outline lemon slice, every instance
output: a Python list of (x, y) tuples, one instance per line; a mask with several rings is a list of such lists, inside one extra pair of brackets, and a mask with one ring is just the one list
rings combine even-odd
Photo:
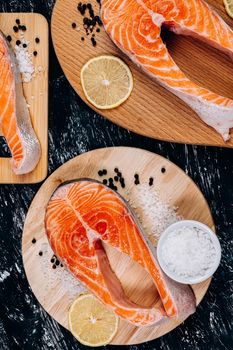
[(96, 298), (90, 294), (82, 294), (74, 301), (70, 308), (69, 313), (69, 328), (74, 337), (81, 343), (85, 345), (95, 347), (99, 346), (103, 346), (110, 343), (117, 331), (118, 327), (118, 318), (115, 314), (110, 311)]
[(89, 102), (99, 109), (111, 109), (118, 106), (128, 99), (133, 89), (133, 79), (132, 74), (128, 66), (120, 59), (114, 56), (101, 56), (90, 59), (82, 68), (81, 73), (81, 83), (86, 97)]
[(233, 17), (233, 0), (223, 0), (224, 5), (227, 13), (232, 19)]

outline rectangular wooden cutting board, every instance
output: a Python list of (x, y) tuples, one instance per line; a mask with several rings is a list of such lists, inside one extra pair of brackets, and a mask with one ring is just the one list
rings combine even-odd
[[(32, 53), (32, 58), (35, 69), (35, 75), (29, 83), (23, 83), (24, 94), (29, 107), (32, 123), (37, 136), (40, 142), (42, 153), (41, 158), (36, 168), (29, 174), (17, 176), (13, 173), (10, 162), (10, 158), (0, 158), (0, 184), (10, 184), (37, 183), (45, 179), (47, 175), (48, 161), (48, 50), (48, 24), (46, 20), (42, 15), (34, 13), (0, 13), (0, 29), (6, 36), (10, 35), (12, 38), (11, 44), (14, 49), (16, 41), (24, 39), (29, 41), (28, 48), (29, 53)], [(20, 20), (20, 24), (26, 26), (26, 31), (21, 30), (16, 33), (12, 27), (17, 26), (16, 19)], [(39, 44), (34, 40), (39, 37)], [(34, 51), (36, 51), (37, 55), (33, 55)]]

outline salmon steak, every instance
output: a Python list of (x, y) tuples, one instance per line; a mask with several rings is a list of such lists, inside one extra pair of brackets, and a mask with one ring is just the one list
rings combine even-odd
[[(176, 282), (167, 277), (161, 270), (157, 261), (156, 253), (150, 243), (145, 237), (131, 210), (121, 196), (101, 183), (86, 179), (81, 179), (58, 187), (53, 194), (46, 208), (45, 221), (46, 232), (51, 246), (55, 254), (72, 274), (78, 278), (87, 288), (109, 308), (119, 316), (137, 326), (145, 326), (157, 324), (169, 318), (179, 318), (186, 317), (195, 311), (195, 297), (190, 287)], [(122, 253), (126, 254), (149, 273), (158, 291), (161, 300), (158, 306), (146, 307), (135, 304), (125, 294), (120, 282), (111, 268), (103, 243), (108, 245)]]
[(233, 31), (214, 10), (213, 11), (207, 3), (201, 0), (101, 0), (101, 18), (106, 31), (114, 43), (134, 62), (147, 74), (175, 95), (181, 99), (193, 109), (204, 122), (216, 130), (223, 138), (225, 142), (230, 138), (229, 132), (233, 125), (233, 100), (219, 95), (191, 81), (181, 70), (171, 57), (161, 37), (161, 26), (165, 26), (170, 30), (178, 34), (189, 35), (195, 37), (228, 54), (233, 58)]
[(12, 170), (18, 175), (29, 173), (35, 168), (40, 158), (41, 151), (39, 142), (33, 129), (27, 104), (23, 94), (23, 90), (20, 72), (13, 50), (8, 44), (3, 34), (0, 31), (0, 133), (5, 138), (10, 150), (12, 157)]

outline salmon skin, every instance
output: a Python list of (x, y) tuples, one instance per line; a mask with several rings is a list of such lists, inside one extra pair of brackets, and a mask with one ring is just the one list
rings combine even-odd
[(18, 175), (29, 173), (35, 168), (40, 158), (41, 153), (40, 144), (32, 127), (28, 107), (23, 92), (21, 77), (14, 53), (10, 46), (8, 44), (4, 35), (0, 32), (0, 131), (6, 140), (12, 155), (12, 167), (14, 172)]
[(101, 0), (101, 17), (106, 31), (115, 44), (140, 67), (143, 71), (185, 102), (195, 111), (204, 122), (215, 129), (223, 138), (226, 142), (229, 138), (229, 129), (233, 127), (233, 100), (219, 95), (191, 81), (180, 69), (169, 54), (167, 49), (161, 38), (161, 26), (163, 25), (172, 31), (178, 34), (189, 35), (198, 38), (207, 43), (227, 53), (233, 58), (233, 32), (230, 28), (217, 13), (212, 10), (208, 4), (201, 0)]
[[(109, 308), (119, 316), (137, 326), (146, 326), (158, 323), (170, 317), (178, 318), (187, 316), (195, 311), (195, 297), (190, 287), (175, 282), (162, 273), (157, 261), (156, 256), (150, 243), (146, 241), (133, 213), (121, 196), (101, 183), (88, 179), (82, 179), (59, 186), (52, 196), (46, 208), (45, 223), (46, 232), (51, 246), (55, 254), (76, 277)], [(121, 252), (126, 254), (145, 269), (151, 276), (162, 301), (161, 306), (145, 308), (134, 303), (127, 298), (119, 281), (110, 266), (107, 255), (104, 249), (102, 242), (106, 243)]]

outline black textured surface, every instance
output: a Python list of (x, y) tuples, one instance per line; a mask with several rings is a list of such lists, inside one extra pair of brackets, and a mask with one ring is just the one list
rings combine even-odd
[[(233, 222), (233, 150), (227, 149), (190, 146), (160, 142), (133, 134), (114, 125), (96, 114), (82, 102), (70, 86), (58, 64), (51, 43), (50, 52), (50, 82), (49, 87), (50, 99), (49, 122), (49, 174), (66, 161), (83, 152), (100, 147), (122, 145), (139, 147), (155, 152), (168, 158), (185, 170), (194, 180), (203, 192), (211, 208), (221, 243), (223, 256), (220, 267), (214, 276), (211, 286), (203, 301), (195, 314), (188, 319), (184, 324), (169, 334), (157, 340), (137, 346), (129, 346), (130, 350), (144, 349), (183, 350), (203, 349), (216, 350), (233, 349)], [(28, 285), (23, 268), (21, 254), (21, 238), (23, 225), (26, 213), (31, 201), (40, 185), (29, 186), (0, 186), (0, 350), (12, 350), (16, 349), (31, 350), (64, 350), (85, 349), (62, 327), (52, 320), (40, 306), (33, 295)], [(0, 0), (0, 12), (26, 12), (30, 11), (42, 13), (50, 21), (54, 0)]]

